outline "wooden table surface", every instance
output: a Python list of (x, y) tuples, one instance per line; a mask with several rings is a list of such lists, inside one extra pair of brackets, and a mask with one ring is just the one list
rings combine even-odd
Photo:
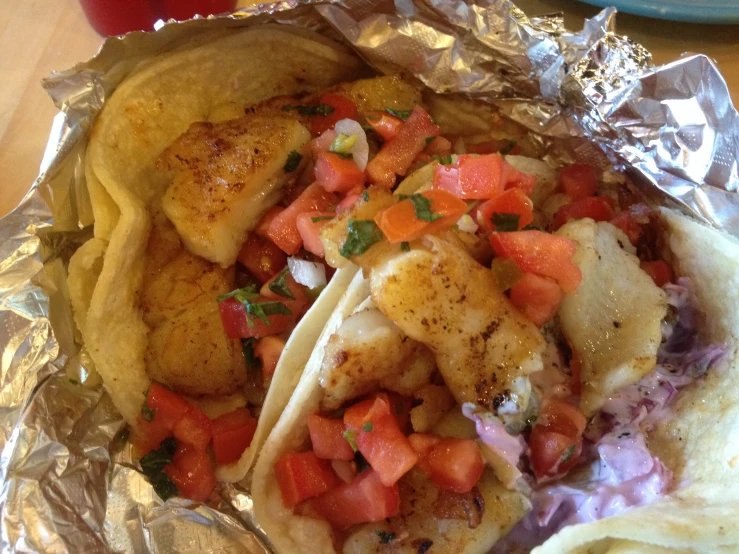
[[(10, 211), (28, 190), (36, 177), (56, 109), (40, 85), (40, 80), (55, 69), (65, 69), (92, 56), (101, 45), (101, 38), (88, 26), (77, 0), (0, 0), (0, 216)], [(661, 21), (621, 14), (617, 17), (619, 31), (640, 42), (652, 52), (656, 63), (661, 64), (676, 59), (684, 52), (706, 53), (716, 59), (731, 88), (735, 104), (739, 99), (739, 26), (713, 26)], [(590, 17), (598, 12), (598, 8), (570, 0), (518, 0), (517, 4), (529, 15), (564, 12), (568, 28), (580, 29), (583, 17)]]

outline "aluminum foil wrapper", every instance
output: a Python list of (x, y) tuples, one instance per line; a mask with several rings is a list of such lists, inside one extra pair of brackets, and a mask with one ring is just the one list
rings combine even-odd
[(59, 109), (38, 179), (18, 208), (0, 221), (0, 321), (2, 325), (0, 375), (0, 543), (4, 552), (268, 552), (268, 542), (252, 519), (248, 486), (221, 486), (219, 504), (206, 506), (176, 499), (163, 504), (137, 470), (123, 434), (123, 423), (89, 367), (73, 323), (66, 282), (68, 257), (91, 235), (92, 211), (84, 179), (84, 149), (91, 124), (118, 83), (141, 61), (171, 49), (182, 40), (224, 29), (273, 22), (306, 27), (347, 43), (372, 66), (383, 72), (405, 70), (437, 92), (455, 92), (498, 105), (507, 116), (525, 125), (544, 148), (545, 158), (555, 164), (577, 160), (603, 164), (607, 161), (626, 170), (642, 189), (735, 236), (739, 236), (739, 118), (717, 66), (706, 56), (692, 55), (661, 67), (652, 67), (647, 50), (614, 32), (615, 9), (605, 9), (576, 33), (565, 29), (561, 15), (530, 18), (506, 0), (345, 0), (316, 2), (292, 0), (250, 7), (225, 17), (159, 24), (158, 31), (108, 39), (94, 59), (53, 75), (43, 83)]

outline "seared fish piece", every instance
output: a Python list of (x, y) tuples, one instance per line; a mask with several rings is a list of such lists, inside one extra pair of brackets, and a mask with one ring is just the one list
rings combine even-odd
[(555, 233), (578, 243), (573, 261), (582, 271), (582, 280), (575, 294), (565, 296), (558, 313), (562, 331), (580, 360), (581, 399), (580, 407), (588, 418), (601, 407), (607, 398), (619, 389), (636, 382), (655, 368), (657, 351), (661, 342), (661, 322), (667, 312), (667, 300), (665, 294), (640, 267), (633, 247), (624, 233), (609, 223), (595, 223), (591, 218), (569, 222)]
[(522, 414), (528, 403), (530, 394), (529, 374), (542, 368), (541, 354), (545, 347), (545, 341), (537, 328), (513, 307), (498, 287), (491, 271), (476, 262), (461, 249), (433, 236), (428, 236), (423, 240), (428, 250), (418, 249), (389, 258), (372, 269), (370, 277), (371, 296), (377, 307), (411, 338), (424, 344), (434, 353), (439, 371), (458, 404), (472, 402), (506, 418)]
[(248, 115), (239, 119), (214, 124), (205, 122), (195, 123), (162, 154), (160, 165), (171, 174), (171, 182), (162, 200), (162, 208), (175, 227), (190, 251), (225, 268), (234, 263), (249, 230), (255, 226), (265, 211), (277, 203), (284, 187), (294, 183), (300, 172), (300, 167), (290, 172), (285, 172), (284, 168), (291, 152), (301, 153), (311, 137), (307, 129), (294, 119)]
[(380, 385), (391, 390), (411, 394), (427, 382), (435, 368), (434, 358), (423, 345), (410, 339), (390, 320), (375, 307), (371, 306), (348, 317), (327, 341), (319, 379), (326, 393), (320, 405), (323, 410), (333, 410), (339, 408), (346, 401), (376, 389)]

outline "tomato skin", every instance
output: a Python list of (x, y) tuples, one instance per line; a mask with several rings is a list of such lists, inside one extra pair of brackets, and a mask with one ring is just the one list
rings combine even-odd
[(469, 492), (477, 483), (482, 475), (484, 468), (484, 461), (477, 445), (473, 439), (444, 438), (432, 447), (426, 458), (431, 480), (440, 488), (459, 493)]
[(350, 461), (354, 459), (354, 453), (349, 443), (343, 436), (346, 426), (342, 420), (324, 417), (316, 414), (311, 414), (308, 418), (307, 422), (313, 450), (317, 457), (322, 459)]
[[(227, 298), (219, 303), (219, 309), (225, 332), (229, 338), (247, 338), (254, 337), (259, 338), (282, 333), (293, 325), (298, 314), (291, 309), (292, 314), (288, 315), (277, 314), (268, 316), (269, 326), (257, 317), (252, 317), (252, 327), (247, 324), (247, 314), (244, 305), (233, 298)], [(257, 297), (254, 302), (266, 302), (268, 299)], [(287, 305), (288, 299), (279, 299), (283, 304)]]
[(433, 187), (440, 190), (445, 190), (458, 198), (468, 200), (481, 199), (485, 200), (495, 198), (502, 194), (510, 166), (505, 162), (500, 154), (490, 154), (481, 156), (460, 155), (455, 165), (446, 165), (440, 164), (435, 167)]
[[(296, 222), (299, 233), (303, 242), (303, 247), (308, 251), (320, 257), (324, 257), (325, 253), (323, 244), (320, 238), (320, 231), (330, 220), (322, 218), (329, 217), (333, 218), (337, 215), (332, 212), (307, 212), (299, 215)], [(315, 221), (314, 218), (321, 218)]]
[(276, 336), (269, 336), (258, 340), (254, 347), (254, 355), (262, 361), (262, 372), (265, 377), (270, 377), (274, 374), (277, 364), (284, 349), (286, 341)]
[(520, 279), (512, 286), (510, 297), (512, 304), (538, 327), (542, 326), (555, 316), (563, 297), (562, 290), (556, 282), (549, 278), (530, 273), (524, 273)]
[(203, 502), (209, 498), (216, 484), (216, 477), (208, 453), (180, 444), (173, 458), (172, 462), (163, 469), (180, 491), (180, 496), (193, 500)]
[(319, 185), (314, 183), (306, 188), (294, 201), (271, 221), (267, 234), (270, 239), (288, 255), (294, 255), (299, 251), (302, 245), (302, 240), (297, 225), (297, 217), (303, 212), (328, 211), (329, 206), (335, 206), (338, 202), (338, 198), (324, 189)]
[(370, 182), (381, 187), (390, 189), (395, 185), (396, 175), (405, 175), (417, 155), (423, 151), (426, 145), (426, 139), (431, 136), (437, 136), (441, 133), (439, 127), (433, 123), (429, 115), (423, 108), (415, 106), (407, 120), (402, 123), (395, 137), (385, 143), (376, 156), (367, 164), (366, 173)]
[(559, 175), (561, 191), (575, 200), (586, 198), (595, 195), (597, 191), (597, 176), (596, 169), (592, 166), (581, 164), (573, 164), (569, 166), (562, 168)]
[(414, 203), (408, 198), (378, 213), (375, 217), (375, 221), (391, 244), (414, 240), (426, 234), (433, 234), (454, 226), (461, 216), (465, 214), (468, 208), (466, 203), (444, 190), (429, 190), (419, 193), (425, 198), (431, 200), (430, 209), (432, 213), (443, 215), (441, 219), (431, 222), (417, 218)]
[(213, 452), (217, 466), (238, 461), (242, 454), (251, 443), (256, 430), (257, 421), (251, 414), (247, 408), (238, 408), (233, 411), (222, 415), (212, 420), (213, 444)]
[(242, 247), (236, 259), (257, 279), (262, 283), (268, 280), (284, 268), (287, 263), (287, 256), (272, 242), (252, 233)]
[(674, 275), (672, 268), (663, 260), (657, 260), (655, 261), (642, 261), (640, 264), (641, 269), (645, 271), (653, 280), (656, 285), (661, 288), (666, 284), (673, 281)]
[(524, 192), (527, 196), (531, 195), (535, 188), (537, 183), (535, 176), (521, 172), (511, 166), (505, 183), (505, 188), (508, 189), (514, 188), (519, 189)]
[(286, 208), (277, 205), (270, 208), (265, 212), (254, 230), (254, 233), (261, 237), (269, 240), (268, 231), (273, 219)]
[(286, 507), (291, 509), (304, 500), (320, 495), (338, 486), (340, 481), (334, 474), (328, 461), (319, 459), (313, 452), (290, 453), (285, 454), (275, 463), (274, 470), (280, 489), (283, 502)]
[[(357, 433), (355, 440), (359, 450), (371, 466), (378, 474), (383, 484), (389, 486), (395, 483), (418, 462), (418, 456), (401, 430), (395, 415), (391, 411), (391, 404), (386, 394), (380, 394), (373, 399), (359, 403), (347, 409), (344, 415), (344, 422), (347, 428)], [(365, 432), (368, 425), (371, 430)]]
[(343, 484), (310, 501), (312, 508), (335, 528), (343, 528), (360, 523), (381, 521), (398, 514), (400, 507), (400, 498), (398, 485), (384, 486), (379, 476), (374, 470), (369, 469), (357, 475), (352, 482)]
[(198, 407), (191, 405), (188, 411), (175, 425), (173, 429), (173, 435), (180, 442), (190, 446), (196, 450), (204, 451), (210, 442), (212, 437), (212, 430), (211, 421), (206, 414), (201, 411)]
[(577, 219), (590, 218), (597, 222), (608, 221), (613, 218), (614, 210), (614, 200), (608, 197), (601, 196), (599, 197), (589, 197), (580, 199), (565, 205), (560, 208), (555, 215), (554, 220), (554, 228), (557, 229), (572, 219)]
[(322, 95), (318, 100), (318, 104), (326, 104), (331, 106), (335, 109), (332, 113), (326, 116), (318, 115), (311, 116), (310, 127), (311, 134), (316, 136), (333, 127), (339, 121), (343, 119), (350, 119), (357, 120), (359, 116), (357, 106), (350, 99), (340, 94), (330, 92)]
[(548, 397), (543, 400), (538, 418), (532, 430), (528, 443), (529, 447), (531, 464), (538, 481), (544, 480), (564, 474), (578, 462), (582, 449), (582, 434), (587, 423), (586, 418), (578, 408), (567, 402), (552, 397)]
[(364, 185), (365, 179), (364, 173), (351, 158), (343, 158), (337, 154), (332, 152), (321, 152), (318, 156), (316, 160), (314, 169), (316, 182), (327, 191), (334, 192), (345, 193), (355, 187)]
[(513, 259), (521, 270), (557, 280), (564, 292), (571, 293), (576, 290), (582, 278), (581, 270), (571, 261), (576, 249), (575, 243), (568, 239), (540, 231), (533, 230), (491, 234), (490, 241), (496, 255)]
[(643, 232), (643, 229), (641, 225), (635, 221), (630, 211), (624, 210), (611, 219), (610, 223), (625, 233), (633, 245), (636, 246)]
[(439, 136), (434, 137), (432, 141), (426, 146), (425, 151), (426, 154), (432, 156), (436, 155), (441, 156), (448, 155), (452, 153), (452, 143), (443, 136), (439, 135)]
[(477, 222), (484, 230), (494, 230), (492, 219), (494, 213), (511, 214), (519, 215), (518, 229), (521, 229), (533, 222), (533, 203), (521, 189), (514, 188), (504, 192), (497, 197), (486, 201), (479, 206), (477, 213)]
[(389, 141), (397, 135), (399, 129), (403, 122), (400, 118), (391, 115), (386, 112), (376, 111), (370, 111), (365, 116), (368, 123), (377, 134), (385, 141)]

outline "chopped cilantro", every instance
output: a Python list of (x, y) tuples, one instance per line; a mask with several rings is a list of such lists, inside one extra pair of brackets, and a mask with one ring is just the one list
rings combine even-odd
[(242, 352), (248, 370), (258, 370), (261, 366), (261, 362), (259, 358), (257, 358), (254, 352), (254, 346), (257, 340), (254, 336), (249, 338), (242, 338)]
[(177, 441), (172, 437), (163, 440), (159, 449), (151, 451), (141, 458), (140, 463), (143, 472), (153, 487), (155, 491), (163, 500), (167, 500), (170, 496), (176, 496), (179, 492), (175, 485), (164, 471), (164, 467), (172, 462), (172, 458), (177, 448)]
[(285, 173), (290, 173), (295, 171), (298, 167), (302, 159), (302, 155), (296, 151), (292, 150), (288, 155), (287, 160), (283, 168)]
[(451, 153), (447, 155), (443, 156), (434, 156), (435, 159), (438, 160), (440, 164), (445, 165), (449, 165), (453, 162)]
[(360, 255), (367, 251), (374, 244), (382, 240), (383, 235), (373, 220), (356, 220), (350, 219), (348, 223), (348, 235), (341, 249), (340, 254), (344, 257), (348, 258), (354, 255)]
[(418, 548), (417, 554), (424, 554), (430, 549), (434, 542), (430, 540), (426, 540), (422, 542)]
[(391, 532), (387, 532), (380, 530), (376, 530), (376, 534), (380, 539), (380, 544), (387, 544), (393, 542), (396, 538), (395, 533)]
[(243, 304), (245, 308), (248, 328), (254, 326), (253, 317), (258, 317), (266, 326), (271, 324), (268, 318), (269, 315), (291, 315), (292, 313), (285, 304), (276, 301), (254, 302), (257, 298), (260, 298), (255, 285), (249, 285), (249, 286), (218, 296), (216, 301), (221, 302), (229, 298), (233, 298)]
[(412, 111), (413, 110), (395, 110), (391, 108), (387, 107), (386, 106), (385, 110), (388, 114), (392, 115), (399, 118), (399, 119), (406, 120), (410, 115)]
[(576, 446), (574, 445), (569, 445), (565, 450), (561, 456), (560, 461), (563, 464), (570, 462), (576, 450)]
[(351, 153), (337, 152), (332, 152), (336, 155), (343, 159), (347, 159), (352, 158), (352, 154)]
[(352, 147), (356, 144), (358, 137), (356, 134), (350, 135), (343, 134), (339, 134), (334, 140), (329, 147), (329, 151), (334, 153), (341, 154), (348, 154)]
[(315, 223), (316, 222), (324, 221), (326, 220), (330, 220), (334, 218), (334, 216), (317, 216), (311, 218), (311, 221)]
[(544, 229), (541, 227), (533, 224), (531, 224), (524, 226), (522, 230), (528, 231), (529, 230), (533, 230), (542, 231), (543, 233)]
[(430, 136), (425, 139), (425, 142), (427, 146), (437, 137), (433, 136)]
[(409, 252), (411, 250), (410, 247), (409, 243), (404, 241), (405, 242), (401, 242), (400, 245), (401, 251), (405, 252)]
[(366, 114), (365, 117), (368, 120), (375, 120), (380, 119), (381, 116), (376, 114)]
[(369, 194), (367, 190), (364, 190), (360, 195), (363, 201), (369, 201)]
[(479, 200), (475, 200), (468, 205), (468, 208), (465, 214), (468, 214), (478, 206), (483, 201)]
[(509, 140), (506, 146), (502, 148), (499, 152), (500, 154), (505, 155), (509, 154), (517, 144), (518, 143), (514, 140)]
[(357, 431), (349, 429), (344, 431), (343, 436), (349, 443), (353, 451), (355, 452), (359, 451), (355, 440), (357, 435)]
[(494, 212), (491, 219), (496, 231), (499, 232), (510, 232), (517, 231), (518, 229), (520, 217), (518, 214), (514, 214)]
[(274, 280), (269, 284), (269, 290), (282, 297), (294, 300), (295, 298), (288, 285), (286, 279), (289, 274), (289, 267), (285, 266)]
[(366, 423), (362, 426), (362, 431), (365, 432), (372, 432), (374, 427), (373, 422), (371, 421)]
[(357, 450), (355, 453), (354, 459), (357, 469), (357, 473), (361, 473), (371, 467), (363, 455)]
[(156, 411), (148, 406), (147, 402), (145, 401), (141, 409), (141, 413), (142, 417), (145, 421), (150, 422), (154, 419)]
[(313, 116), (318, 115), (326, 117), (336, 110), (333, 106), (326, 104), (319, 104), (311, 106), (302, 106), (284, 105), (282, 108), (283, 111), (290, 111), (295, 110), (302, 116)]
[(432, 212), (431, 207), (432, 201), (421, 194), (416, 193), (402, 199), (409, 199), (413, 204), (416, 217), (421, 220), (429, 222), (433, 222), (444, 217), (443, 215)]

